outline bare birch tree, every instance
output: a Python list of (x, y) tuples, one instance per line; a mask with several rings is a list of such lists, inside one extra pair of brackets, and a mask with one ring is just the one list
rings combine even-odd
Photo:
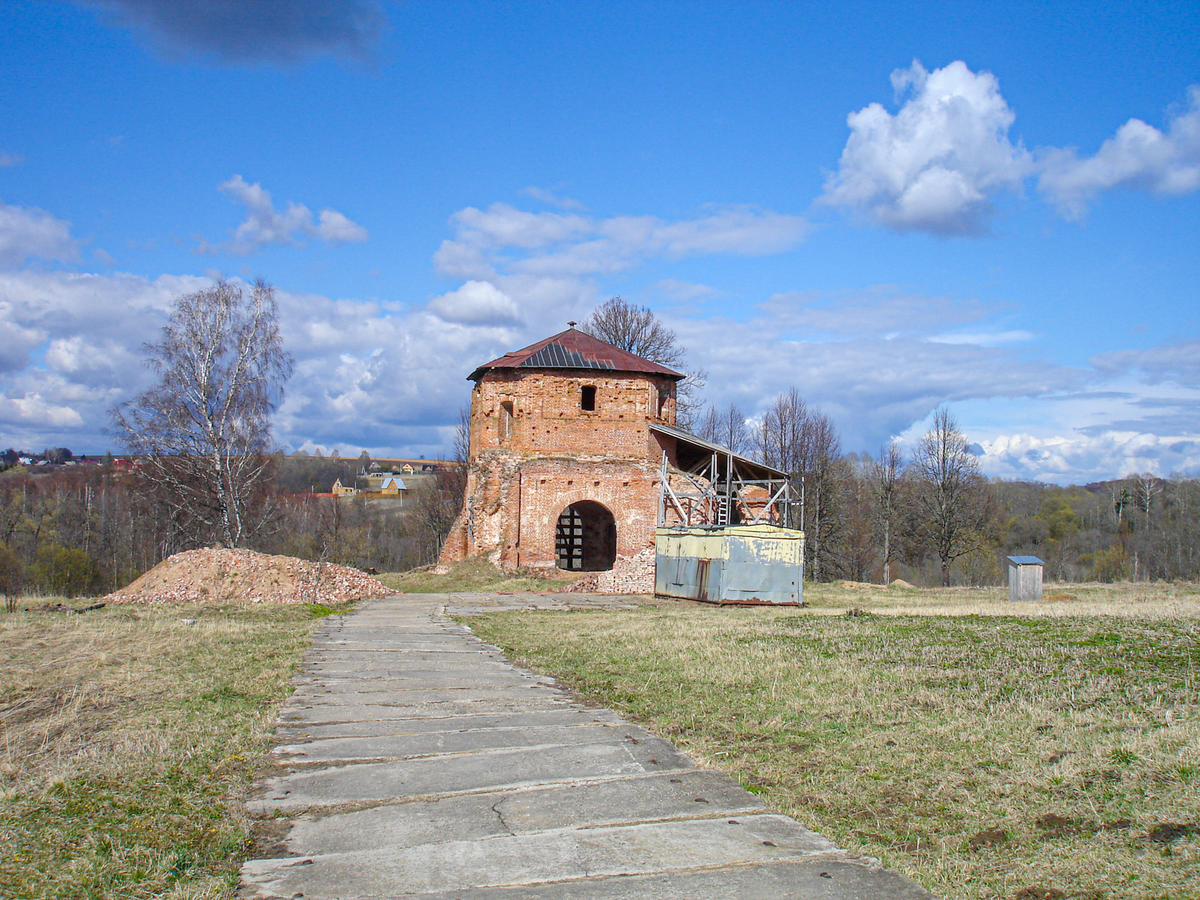
[(987, 542), (985, 527), (991, 513), (990, 498), (986, 482), (980, 472), (978, 463), (956, 421), (946, 408), (935, 410), (933, 425), (920, 441), (914, 453), (911, 468), (918, 484), (917, 501), (921, 513), (918, 527), (939, 558), (942, 584), (949, 587), (951, 565), (958, 559), (985, 546)]
[(630, 304), (617, 295), (594, 309), (580, 327), (582, 331), (650, 361), (685, 373), (686, 377), (677, 385), (676, 416), (678, 426), (687, 430), (693, 427), (702, 401), (700, 395), (707, 382), (707, 373), (704, 369), (685, 370), (686, 348), (678, 343), (676, 333), (661, 322), (651, 309)]
[(883, 584), (891, 584), (891, 564), (896, 554), (893, 542), (896, 521), (899, 510), (902, 477), (904, 465), (903, 455), (898, 445), (893, 441), (880, 451), (879, 456), (865, 467), (872, 497), (877, 526), (881, 534), (882, 545), (881, 554), (883, 569)]
[(724, 446), (736, 453), (743, 453), (748, 449), (751, 442), (745, 416), (735, 404), (731, 403), (725, 410), (721, 411), (710, 405), (705, 414), (699, 421), (695, 431), (696, 435), (704, 439)]
[(147, 390), (110, 410), (114, 432), (130, 452), (141, 457), (139, 478), (170, 513), (175, 550), (218, 541), (231, 547), (242, 546), (262, 525), (260, 501), (270, 476), (271, 418), (292, 369), (292, 360), (283, 347), (274, 288), (260, 279), (248, 292), (224, 279), (209, 288), (175, 298), (169, 319), (158, 342), (144, 345), (147, 363), (157, 376), (157, 382)]
[(835, 566), (836, 538), (843, 524), (841, 513), (842, 476), (840, 439), (831, 421), (821, 411), (809, 408), (796, 388), (778, 396), (767, 409), (753, 439), (763, 462), (790, 475), (794, 481), (793, 496), (800, 496), (798, 515), (794, 505), (792, 526), (805, 532), (806, 566), (811, 578), (815, 581), (827, 576)]

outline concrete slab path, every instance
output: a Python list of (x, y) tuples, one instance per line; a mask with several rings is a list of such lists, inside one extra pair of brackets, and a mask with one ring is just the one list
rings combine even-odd
[(604, 709), (583, 705), (547, 678), (519, 668), (444, 614), (449, 595), (397, 595), (328, 620), (319, 631), (277, 724), (276, 774), (265, 778), (247, 808), (278, 838), (269, 857), (249, 860), (243, 867), (240, 897), (316, 900), (415, 896), (467, 900), (556, 900), (560, 898), (633, 898), (819, 900), (925, 900), (933, 896), (898, 874), (845, 851), (789, 818), (773, 813), (726, 775), (699, 768), (672, 744)]

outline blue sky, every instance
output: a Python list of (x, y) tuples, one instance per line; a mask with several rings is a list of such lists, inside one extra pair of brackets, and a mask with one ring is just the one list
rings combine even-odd
[(614, 294), (656, 310), (709, 375), (706, 398), (753, 416), (793, 385), (840, 426), (844, 450), (874, 453), (893, 436), (911, 443), (940, 403), (954, 411), (990, 475), (1076, 483), (1142, 471), (1200, 474), (1200, 7), (1193, 3), (515, 3), (347, 0), (10, 0), (0, 7), (0, 444), (105, 451), (107, 410), (148, 383), (138, 348), (158, 333), (174, 295), (204, 287), (215, 276), (268, 279), (279, 289), (285, 336), (298, 365), (276, 423), (284, 447), (434, 457), (444, 450), (476, 364), (555, 332)]

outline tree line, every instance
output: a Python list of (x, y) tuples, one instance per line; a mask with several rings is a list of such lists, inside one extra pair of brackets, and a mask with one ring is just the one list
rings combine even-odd
[[(272, 452), (270, 423), (292, 365), (280, 339), (273, 288), (260, 281), (248, 293), (227, 283), (177, 298), (161, 341), (143, 348), (158, 379), (153, 387), (111, 410), (114, 433), (139, 462), (121, 469), (110, 456), (100, 464), (33, 475), (18, 467), (0, 475), (0, 592), (10, 599), (21, 590), (73, 596), (116, 590), (177, 551), (218, 544), (384, 571), (402, 570), (434, 562), (462, 503), (466, 467), (448, 467), (423, 482), (405, 508), (357, 497), (345, 501), (322, 495), (337, 478), (350, 485), (365, 461)], [(952, 412), (939, 407), (929, 430), (907, 457), (894, 442), (873, 456), (846, 452), (830, 418), (793, 388), (780, 394), (754, 422), (733, 404), (723, 409), (701, 405), (705, 373), (695, 369), (681, 386), (680, 427), (789, 473), (796, 498), (789, 525), (806, 531), (806, 577), (810, 579), (983, 585), (1003, 582), (1005, 555), (1039, 555), (1051, 580), (1200, 579), (1200, 480), (1147, 474), (1079, 487), (985, 480)], [(651, 311), (614, 298), (596, 309), (582, 327), (599, 337), (663, 364), (683, 369), (684, 350)], [(456, 430), (454, 456), (466, 462), (467, 421), (463, 413)]]
[[(159, 496), (153, 471), (142, 467), (122, 471), (109, 464), (34, 475), (16, 468), (0, 475), (0, 592), (11, 602), (20, 593), (68, 596), (93, 596), (121, 588), (175, 552), (224, 543), (198, 519), (181, 520), (173, 503)], [(256, 490), (254, 503), (242, 512), (256, 527), (237, 546), (264, 552), (382, 571), (400, 571), (435, 562), (454, 516), (460, 507), (463, 473), (457, 469), (442, 470), (421, 480), (404, 505), (357, 496), (338, 500), (322, 494), (345, 467), (354, 472), (354, 465), (345, 461), (269, 454), (265, 463), (271, 480)]]
[(1165, 478), (1148, 473), (1081, 486), (984, 479), (967, 439), (948, 409), (937, 409), (930, 428), (907, 458), (898, 445), (890, 442), (875, 455), (842, 452), (838, 435), (829, 418), (791, 389), (775, 399), (757, 425), (750, 425), (735, 405), (720, 411), (710, 406), (699, 419), (694, 433), (787, 472), (802, 503), (793, 509), (790, 525), (806, 532), (806, 578), (825, 581), (839, 579), (888, 583), (896, 577), (920, 584), (994, 585), (1004, 582), (1006, 555), (1034, 555), (1046, 562), (1046, 579), (1059, 581), (1186, 580), (1200, 579), (1200, 480), (1177, 475)]
[[(788, 525), (806, 531), (805, 576), (816, 581), (840, 579), (888, 583), (896, 577), (922, 584), (1000, 584), (1005, 578), (1005, 555), (1035, 555), (1047, 562), (1046, 577), (1053, 580), (1197, 579), (1200, 572), (1200, 481), (1179, 476), (1164, 478), (1146, 474), (1081, 487), (998, 481), (988, 482), (951, 411), (936, 409), (930, 428), (907, 457), (893, 441), (873, 455), (844, 452), (834, 423), (795, 388), (780, 393), (754, 423), (734, 403), (719, 409), (700, 400), (706, 373), (698, 369), (680, 385), (679, 427), (789, 473), (798, 502)], [(685, 353), (673, 333), (650, 310), (614, 297), (597, 307), (583, 325), (584, 330), (653, 361), (685, 371)]]

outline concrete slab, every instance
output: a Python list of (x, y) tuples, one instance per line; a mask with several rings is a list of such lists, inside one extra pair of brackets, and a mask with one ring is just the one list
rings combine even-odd
[(367, 847), (380, 850), (477, 839), (481, 836), (525, 833), (699, 817), (726, 818), (767, 812), (756, 799), (719, 774), (694, 770), (661, 775), (619, 778), (588, 783), (577, 782), (498, 792), (476, 793), (327, 813), (318, 817), (297, 816), (284, 846), (295, 855), (351, 852)]
[(285, 758), (292, 765), (322, 762), (344, 762), (387, 758), (395, 759), (503, 748), (547, 748), (589, 743), (618, 742), (633, 735), (642, 741), (652, 736), (643, 730), (611, 724), (588, 723), (577, 725), (563, 725), (430, 733), (410, 735), (378, 734), (365, 736), (311, 739), (279, 746), (272, 753), (278, 758)]
[(493, 886), (579, 880), (590, 877), (657, 873), (662, 871), (745, 864), (836, 851), (836, 846), (819, 835), (799, 828), (790, 819), (769, 815), (741, 817), (734, 825), (723, 819), (688, 820), (588, 829), (568, 829), (402, 848), (360, 850), (347, 853), (305, 856), (312, 866), (298, 866), (296, 859), (256, 861), (243, 869), (243, 879), (266, 887), (277, 895), (333, 895), (353, 875), (357, 897), (385, 897)]
[(894, 872), (882, 868), (869, 859), (847, 860), (801, 858), (747, 866), (635, 876), (590, 878), (552, 883), (434, 892), (421, 895), (426, 900), (648, 900), (702, 900), (707, 897), (722, 900), (935, 900), (932, 894)]
[(391, 799), (426, 796), (558, 782), (568, 782), (622, 775), (692, 768), (692, 761), (668, 742), (656, 739), (636, 745), (625, 743), (598, 743), (564, 747), (542, 747), (480, 751), (384, 762), (351, 764), (314, 770), (300, 770), (286, 776), (267, 778), (263, 784), (265, 794), (256, 807), (263, 810), (293, 810), (316, 806), (385, 801)]
[[(442, 617), (447, 605), (520, 608), (569, 600), (472, 595), (460, 598), (399, 596), (364, 605), (357, 613), (324, 622), (296, 680), (297, 691), (281, 712), (275, 757), (282, 773), (263, 779), (248, 812), (289, 823), (276, 858), (251, 859), (243, 867), (240, 897), (318, 899), (418, 897), (470, 900), (557, 900), (561, 898), (701, 900), (752, 898), (826, 900), (928, 900), (931, 896), (907, 879), (850, 855), (791, 819), (772, 813), (725, 774), (701, 770), (672, 744), (607, 710), (585, 706), (547, 678), (520, 670), (461, 626)], [(618, 601), (590, 597), (584, 602), (610, 608)]]
[(276, 735), (282, 740), (294, 741), (298, 738), (323, 738), (380, 734), (392, 734), (403, 735), (485, 730), (490, 728), (537, 727), (561, 725), (601, 723), (622, 723), (621, 719), (609, 710), (569, 706), (542, 710), (521, 710), (497, 713), (451, 714), (377, 720), (368, 720), (290, 725), (282, 722), (276, 729)]

